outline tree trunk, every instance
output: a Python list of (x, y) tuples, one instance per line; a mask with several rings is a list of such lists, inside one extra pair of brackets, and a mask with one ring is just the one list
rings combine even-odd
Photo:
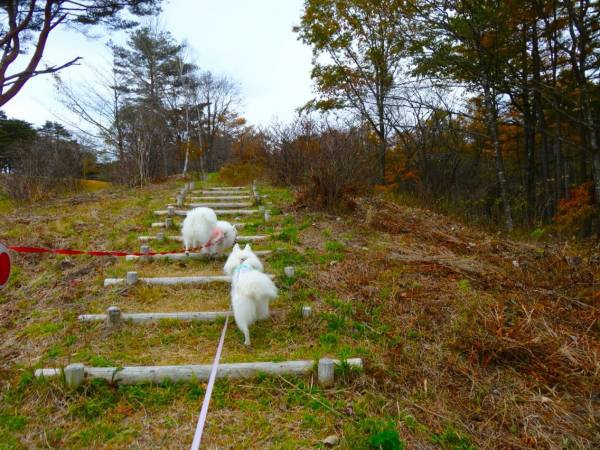
[(530, 224), (534, 223), (536, 218), (536, 194), (535, 177), (536, 173), (535, 156), (535, 118), (530, 115), (525, 115), (524, 121), (525, 127), (525, 134), (526, 164), (526, 188), (527, 210), (527, 219)]
[(189, 122), (190, 124), (189, 114), (189, 110), (187, 105), (185, 109), (186, 131), (185, 152), (185, 156), (183, 169), (182, 174), (184, 177), (187, 175), (189, 160), (189, 154), (191, 142), (190, 137), (190, 129)]
[(496, 117), (497, 116), (495, 102), (487, 79), (487, 75), (483, 72), (482, 76), (486, 117), (487, 125), (495, 155), (496, 170), (500, 192), (501, 200), (502, 200), (506, 227), (509, 232), (513, 230), (513, 223), (511, 207), (509, 202), (509, 198), (507, 184), (505, 176), (505, 172), (504, 163), (498, 138), (497, 122)]
[(586, 94), (586, 102), (588, 102), (585, 113), (586, 117), (586, 123), (588, 127), (589, 137), (589, 142), (592, 155), (592, 172), (595, 189), (595, 202), (598, 207), (600, 207), (600, 150), (598, 147), (598, 139), (590, 106), (589, 105), (589, 100)]
[(555, 211), (554, 198), (553, 190), (550, 178), (549, 145), (545, 117), (540, 90), (542, 85), (541, 76), (541, 63), (539, 53), (539, 48), (537, 31), (537, 27), (534, 21), (532, 28), (532, 49), (534, 92), (533, 98), (534, 102), (534, 108), (536, 112), (538, 129), (542, 139), (542, 150), (541, 154), (542, 158), (543, 196), (543, 202), (544, 206), (543, 213), (544, 222), (549, 222), (554, 215)]
[(386, 155), (387, 147), (385, 140), (381, 140), (378, 147), (379, 149), (379, 155), (380, 177), (380, 183), (383, 184), (385, 183)]

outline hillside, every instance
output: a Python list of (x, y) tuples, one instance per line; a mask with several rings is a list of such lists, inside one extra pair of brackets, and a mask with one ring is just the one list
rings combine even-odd
[[(294, 209), (291, 192), (265, 185), (258, 187), (273, 202), (271, 222), (249, 216), (241, 235), (269, 235), (253, 248), (278, 251), (263, 258), (266, 271), (275, 274), (281, 293), (273, 306), (276, 316), (252, 328), (253, 347), (244, 348), (242, 335), (233, 324), (226, 334), (222, 363), (363, 357), (364, 372), (340, 367), (334, 388), (319, 388), (315, 377), (262, 376), (237, 382), (218, 380), (213, 394), (204, 441), (205, 448), (325, 448), (324, 438), (338, 436), (337, 448), (431, 448), (600, 448), (600, 252), (565, 244), (517, 242), (470, 227), (428, 210), (414, 208), (379, 198), (360, 199), (354, 213), (340, 217)], [(78, 322), (79, 314), (102, 313), (111, 305), (128, 312), (224, 310), (229, 306), (228, 285), (103, 287), (103, 280), (134, 270), (142, 276), (186, 276), (221, 273), (222, 260), (157, 261), (144, 264), (113, 257), (13, 254), (15, 269), (9, 285), (0, 295), (0, 448), (184, 448), (190, 445), (206, 384), (198, 381), (152, 385), (112, 385), (96, 379), (70, 391), (61, 379), (34, 378), (35, 368), (65, 366), (73, 361), (99, 367), (211, 363), (223, 322), (206, 323), (166, 321), (144, 325), (128, 324), (113, 332), (101, 324)], [(10, 245), (103, 250), (139, 250), (139, 236), (152, 234), (153, 212), (172, 202), (181, 180), (137, 189), (111, 189), (18, 207), (3, 205), (0, 241)], [(151, 243), (153, 251), (177, 250), (180, 243)], [(291, 281), (282, 274), (285, 266), (295, 266), (297, 277)], [(312, 306), (312, 318), (302, 318), (301, 307)]]

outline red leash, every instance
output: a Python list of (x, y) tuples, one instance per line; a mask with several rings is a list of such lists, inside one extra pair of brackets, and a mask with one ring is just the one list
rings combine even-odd
[[(89, 251), (66, 249), (50, 249), (41, 247), (7, 246), (8, 249), (18, 253), (46, 253), (68, 255), (81, 255), (104, 256), (115, 256), (122, 257), (130, 255), (139, 256), (148, 256), (173, 254), (182, 253), (186, 250), (182, 249), (177, 251), (153, 252), (146, 253), (136, 252), (110, 251)], [(199, 249), (208, 248), (215, 244), (215, 242), (210, 241)]]
[(51, 249), (40, 247), (31, 247), (7, 246), (8, 249), (18, 253), (46, 253), (68, 255), (82, 255), (105, 256), (117, 256), (122, 257), (130, 255), (139, 256), (146, 256), (172, 254), (184, 252), (183, 250), (175, 251), (142, 253), (138, 252), (108, 251), (87, 251), (67, 249)]

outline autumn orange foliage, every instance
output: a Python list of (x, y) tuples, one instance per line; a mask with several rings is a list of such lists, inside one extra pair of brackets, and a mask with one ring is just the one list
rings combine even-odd
[(571, 233), (585, 228), (587, 223), (598, 213), (594, 206), (593, 191), (593, 182), (587, 182), (572, 189), (569, 197), (560, 201), (558, 207), (558, 212), (554, 219), (555, 227), (560, 233)]

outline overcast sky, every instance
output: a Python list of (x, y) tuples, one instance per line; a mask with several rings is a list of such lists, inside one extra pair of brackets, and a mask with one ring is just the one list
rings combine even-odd
[[(190, 46), (199, 66), (217, 73), (227, 75), (239, 82), (244, 100), (242, 113), (252, 125), (266, 125), (274, 119), (288, 121), (295, 115), (294, 110), (311, 98), (312, 88), (310, 79), (311, 61), (311, 50), (298, 41), (292, 27), (299, 23), (303, 0), (171, 0), (164, 3), (160, 23), (179, 41), (186, 41)], [(100, 33), (94, 38), (86, 37), (75, 31), (61, 29), (51, 33), (44, 60), (45, 64), (60, 64), (77, 56), (84, 56), (83, 65), (67, 68), (60, 74), (63, 78), (69, 80), (93, 80), (89, 67), (110, 67), (110, 52), (104, 47), (110, 36)], [(47, 120), (69, 119), (68, 114), (58, 101), (51, 76), (41, 76), (32, 80), (3, 108), (8, 116), (32, 122), (38, 125)], [(119, 42), (124, 40), (124, 36), (112, 35), (113, 39)]]

